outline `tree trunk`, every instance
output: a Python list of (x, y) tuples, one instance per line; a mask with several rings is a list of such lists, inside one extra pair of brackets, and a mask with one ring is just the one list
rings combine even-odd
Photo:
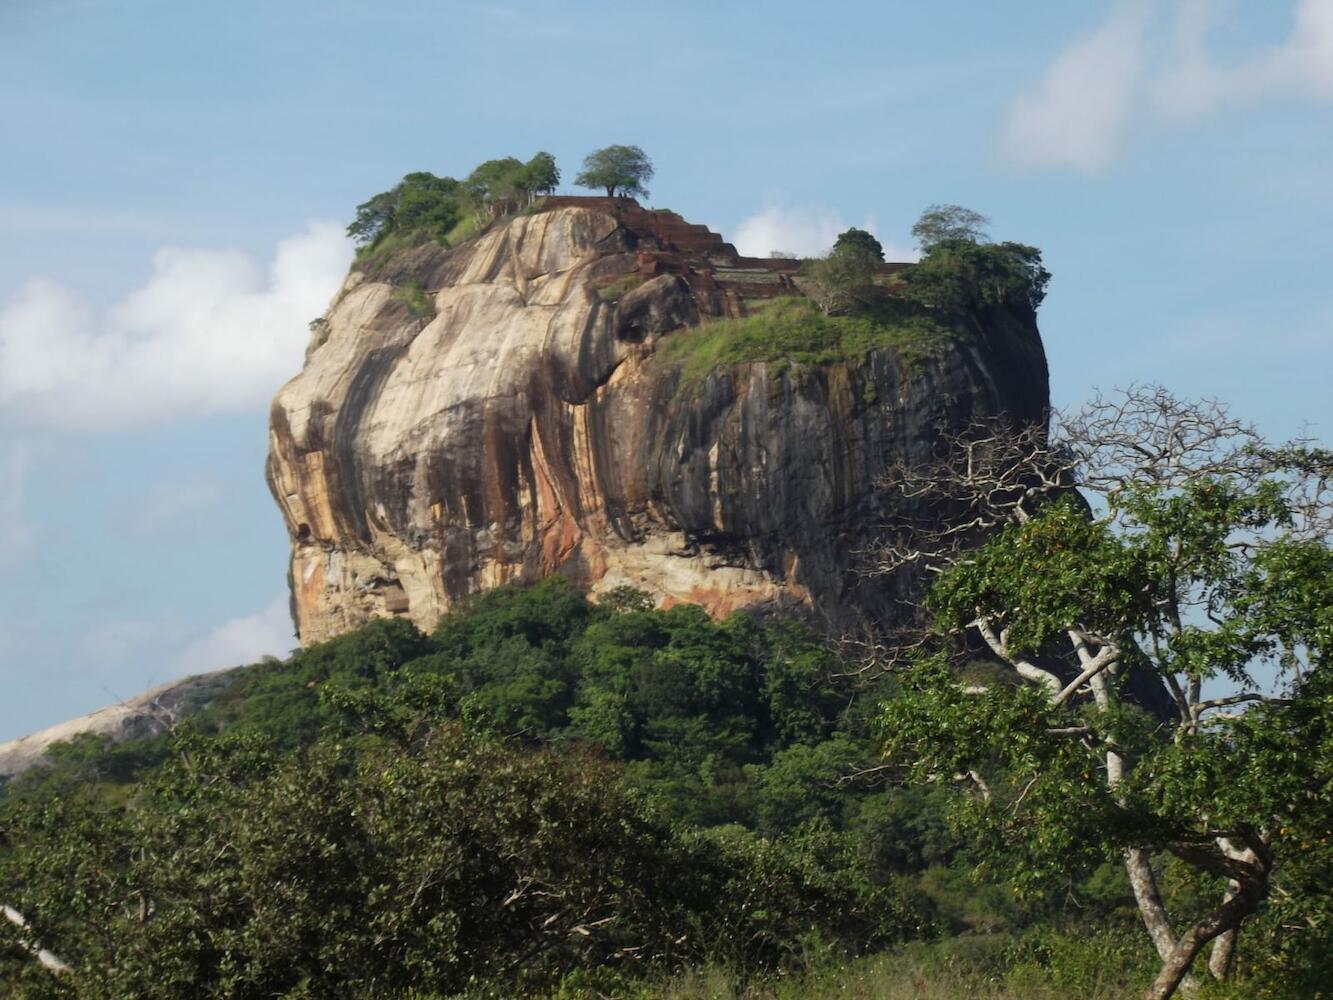
[(1177, 943), (1176, 948), (1164, 959), (1162, 967), (1155, 981), (1144, 995), (1144, 1000), (1167, 1000), (1172, 997), (1187, 975), (1192, 963), (1199, 952), (1219, 931), (1209, 933), (1205, 925), (1208, 921), (1202, 921), (1189, 929)]
[(1163, 965), (1156, 980), (1144, 995), (1144, 1000), (1169, 1000), (1184, 979), (1192, 963), (1202, 949), (1213, 939), (1238, 929), (1243, 919), (1256, 910), (1265, 888), (1262, 880), (1241, 885), (1234, 894), (1230, 894), (1214, 912), (1196, 923), (1179, 939), (1170, 955), (1164, 958)]
[(1147, 852), (1138, 848), (1132, 848), (1125, 851), (1125, 866), (1144, 925), (1161, 959), (1165, 962), (1175, 949), (1177, 942), (1169, 922), (1151, 866)]
[(1239, 929), (1234, 928), (1223, 933), (1216, 938), (1209, 958), (1209, 971), (1214, 978), (1221, 981), (1229, 977), (1234, 959), (1235, 947)]

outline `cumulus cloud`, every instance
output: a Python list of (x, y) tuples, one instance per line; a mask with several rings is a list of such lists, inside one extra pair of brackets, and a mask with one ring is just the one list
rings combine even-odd
[[(839, 233), (850, 227), (838, 212), (825, 206), (810, 205), (800, 206), (774, 200), (759, 212), (744, 219), (736, 229), (734, 244), (740, 253), (747, 256), (766, 257), (773, 252), (789, 253), (801, 257), (821, 256), (831, 249)], [(886, 259), (896, 261), (916, 260), (917, 254), (911, 250), (884, 243)], [(878, 237), (876, 222), (872, 217), (860, 226)]]
[(47, 281), (30, 282), (0, 309), (0, 407), (12, 421), (32, 425), (90, 430), (138, 425), (237, 410), (261, 404), (300, 366), (310, 319), (322, 312), (341, 281), (352, 252), (339, 224), (314, 221), (301, 233), (280, 242), (266, 271), (248, 256), (239, 252), (166, 248), (156, 254), (151, 277), (144, 286), (107, 309), (93, 309), (72, 291)]
[(1019, 96), (1009, 109), (1001, 137), (1001, 155), (1018, 165), (1070, 167), (1090, 171), (1105, 167), (1120, 153), (1139, 88), (1146, 55), (1147, 33), (1152, 9), (1147, 0), (1120, 0), (1106, 20), (1092, 32), (1075, 40), (1057, 57), (1034, 92)]
[(206, 635), (188, 644), (176, 659), (175, 674), (184, 675), (250, 663), (266, 655), (285, 656), (297, 645), (286, 595), (280, 595), (260, 612), (227, 621)]
[(31, 462), (29, 450), (20, 443), (5, 444), (0, 454), (0, 570), (19, 564), (33, 549), (38, 541), (39, 529), (36, 523), (29, 519), (27, 512), (26, 484)]
[(1121, 154), (1137, 127), (1166, 125), (1264, 101), (1299, 99), (1333, 101), (1333, 0), (1298, 0), (1292, 9), (1292, 25), (1287, 38), (1227, 65), (1211, 50), (1209, 34), (1226, 12), (1221, 0), (1183, 0), (1175, 6), (1170, 30), (1156, 30), (1166, 10), (1159, 0), (1119, 0), (1099, 27), (1078, 38), (1055, 58), (1038, 87), (1014, 99), (1000, 129), (999, 152), (1003, 159), (1026, 168), (1070, 168), (1092, 173), (1108, 166)]
[(740, 253), (748, 256), (765, 257), (772, 252), (791, 253), (801, 257), (817, 256), (828, 252), (839, 232), (846, 230), (841, 216), (832, 209), (815, 206), (794, 206), (778, 203), (772, 203), (759, 212), (743, 220), (736, 229), (734, 244)]

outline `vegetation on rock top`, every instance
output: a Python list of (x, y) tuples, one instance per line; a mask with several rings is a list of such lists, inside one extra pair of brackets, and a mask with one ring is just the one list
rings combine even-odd
[(923, 310), (886, 297), (875, 311), (849, 315), (826, 315), (813, 300), (803, 297), (782, 297), (755, 304), (749, 316), (709, 321), (698, 327), (675, 331), (658, 342), (654, 357), (668, 363), (681, 365), (684, 383), (696, 382), (718, 367), (753, 362), (770, 362), (780, 366), (810, 364), (820, 365), (859, 359), (873, 349), (892, 348), (907, 360), (927, 356), (958, 337), (956, 329)]
[(607, 197), (646, 197), (650, 194), (644, 184), (654, 176), (654, 168), (650, 159), (640, 147), (633, 145), (613, 145), (594, 151), (585, 158), (582, 170), (575, 180), (577, 186), (605, 190)]
[(358, 246), (357, 267), (371, 272), (394, 252), (432, 242), (454, 247), (493, 220), (531, 205), (537, 197), (554, 192), (561, 175), (552, 154), (539, 152), (526, 162), (510, 157), (486, 161), (474, 169), (464, 180), (436, 176), (428, 172), (412, 172), (391, 189), (374, 196), (356, 208), (356, 217), (346, 230)]
[[(355, 267), (373, 274), (394, 252), (432, 243), (453, 248), (501, 218), (532, 208), (540, 197), (554, 193), (562, 177), (554, 156), (543, 151), (524, 161), (511, 156), (484, 161), (462, 180), (421, 171), (407, 174), (397, 185), (357, 206), (355, 218), (346, 230), (358, 247)], [(593, 152), (586, 158), (576, 184), (605, 189), (610, 196), (647, 197), (644, 183), (654, 175), (651, 161), (638, 146), (613, 145)]]
[(878, 272), (884, 254), (878, 241), (869, 233), (854, 228), (842, 233), (827, 257), (810, 260), (802, 268), (801, 288), (808, 294), (754, 303), (748, 316), (708, 321), (698, 328), (676, 331), (658, 343), (655, 357), (681, 366), (684, 385), (698, 381), (716, 367), (743, 363), (826, 364), (859, 359), (873, 349), (892, 348), (907, 362), (923, 358), (962, 338), (985, 336), (989, 325), (1006, 313), (1031, 320), (1043, 298), (1049, 277), (1037, 249), (1017, 243), (990, 244), (952, 235), (930, 244), (922, 260), (887, 277)]

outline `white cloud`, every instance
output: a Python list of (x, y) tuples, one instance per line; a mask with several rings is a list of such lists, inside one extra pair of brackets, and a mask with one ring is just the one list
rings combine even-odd
[(254, 614), (230, 620), (204, 636), (188, 644), (177, 659), (175, 673), (183, 675), (255, 662), (265, 655), (286, 656), (297, 644), (286, 595), (279, 595), (266, 608)]
[(1197, 117), (1248, 103), (1295, 98), (1333, 101), (1333, 0), (1299, 0), (1294, 9), (1291, 32), (1283, 42), (1260, 50), (1229, 67), (1220, 63), (1209, 49), (1208, 36), (1222, 14), (1217, 0), (1186, 0), (1177, 12), (1174, 34), (1161, 74), (1151, 82), (1153, 109), (1165, 118)]
[[(849, 228), (841, 215), (830, 207), (813, 205), (797, 206), (774, 200), (760, 211), (746, 218), (737, 227), (733, 243), (742, 255), (764, 258), (774, 251), (794, 254), (799, 257), (821, 256), (830, 250), (839, 234)], [(918, 255), (913, 251), (894, 245), (884, 244), (886, 259), (893, 261), (915, 260)], [(878, 236), (876, 222), (872, 216), (861, 227)]]
[(1106, 167), (1118, 154), (1123, 144), (1139, 87), (1146, 53), (1147, 31), (1152, 8), (1147, 0), (1120, 0), (1100, 27), (1074, 41), (1055, 59), (1036, 91), (1017, 98), (1010, 107), (1000, 141), (1001, 156), (1021, 166), (1058, 166), (1093, 171)]
[(70, 291), (50, 282), (31, 282), (0, 310), (0, 407), (17, 423), (85, 429), (120, 427), (237, 410), (264, 403), (284, 380), (299, 371), (310, 319), (322, 312), (344, 275), (352, 252), (339, 224), (315, 221), (303, 232), (280, 242), (266, 274), (246, 255), (236, 252), (167, 248), (156, 253), (152, 277), (142, 287), (106, 310), (93, 310)]
[(26, 483), (30, 465), (30, 454), (28, 449), (20, 443), (6, 445), (0, 456), (0, 570), (17, 565), (34, 549), (39, 537), (39, 526), (27, 516)]
[(1258, 50), (1227, 66), (1210, 49), (1209, 33), (1226, 12), (1222, 0), (1181, 0), (1175, 7), (1172, 31), (1153, 31), (1162, 10), (1161, 0), (1118, 0), (1101, 26), (1072, 42), (1052, 63), (1039, 87), (1016, 98), (1008, 110), (1000, 132), (999, 151), (1003, 158), (1022, 167), (1076, 169), (1091, 173), (1106, 167), (1121, 154), (1137, 125), (1165, 125), (1266, 101), (1298, 99), (1333, 101), (1333, 0), (1297, 0), (1292, 10), (1292, 27), (1285, 41)]
[(817, 256), (828, 252), (839, 233), (846, 228), (840, 215), (831, 209), (820, 207), (800, 207), (777, 203), (772, 203), (759, 212), (743, 220), (736, 229), (734, 244), (740, 253), (747, 256), (766, 257), (773, 251), (796, 254), (801, 257)]

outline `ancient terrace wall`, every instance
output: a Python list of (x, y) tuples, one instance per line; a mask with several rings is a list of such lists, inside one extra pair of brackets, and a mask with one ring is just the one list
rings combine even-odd
[[(734, 246), (706, 226), (685, 221), (680, 215), (668, 210), (645, 209), (633, 199), (598, 196), (552, 196), (541, 204), (542, 212), (572, 207), (610, 213), (637, 238), (638, 273), (646, 280), (668, 273), (681, 276), (703, 304), (712, 303), (716, 314), (735, 317), (745, 315), (745, 301), (801, 294), (799, 272), (802, 260), (786, 258), (761, 258), (741, 256)], [(879, 272), (888, 276), (908, 266), (905, 262), (883, 263)]]

